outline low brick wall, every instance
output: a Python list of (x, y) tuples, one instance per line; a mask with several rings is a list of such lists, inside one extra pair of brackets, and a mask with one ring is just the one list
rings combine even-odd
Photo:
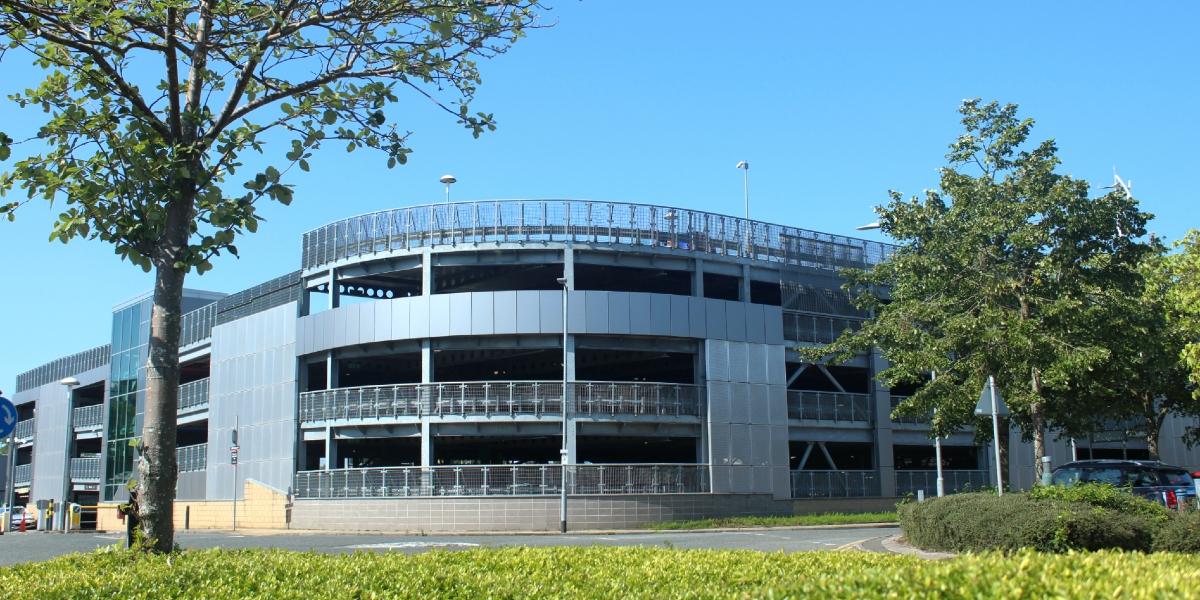
[[(284, 529), (288, 527), (288, 499), (286, 493), (256, 481), (247, 479), (245, 483), (243, 493), (238, 501), (237, 512), (237, 527), (271, 529)], [(220, 501), (216, 500), (192, 501), (175, 501), (173, 517), (176, 530), (193, 529), (232, 529), (233, 504), (231, 500)], [(125, 523), (119, 516), (116, 503), (104, 503), (99, 505), (97, 517), (97, 529), (112, 531), (124, 530)]]
[(792, 513), (798, 515), (803, 515), (829, 513), (849, 513), (882, 512), (894, 511), (901, 498), (885, 498), (871, 497), (869, 498), (835, 498), (801, 499), (792, 500)]
[[(292, 509), (292, 527), (298, 529), (322, 529), (399, 532), (554, 531), (559, 529), (559, 499), (555, 497), (492, 497), (295, 500)], [(775, 500), (769, 495), (745, 495), (681, 494), (676, 495), (608, 496), (571, 496), (568, 505), (568, 522), (571, 530), (599, 530), (636, 528), (655, 522), (703, 518), (748, 515), (791, 514), (793, 502)]]

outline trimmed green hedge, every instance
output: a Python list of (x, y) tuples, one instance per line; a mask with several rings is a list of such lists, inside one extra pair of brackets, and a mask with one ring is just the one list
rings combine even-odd
[(1192, 510), (1172, 515), (1171, 519), (1160, 527), (1154, 538), (1153, 549), (1157, 552), (1186, 552), (1195, 553), (1200, 552), (1200, 511)]
[(919, 547), (931, 550), (960, 551), (1014, 550), (1028, 548), (1050, 552), (1074, 550), (1120, 549), (1138, 551), (1150, 551), (1153, 536), (1159, 525), (1157, 518), (1138, 513), (1125, 513), (1084, 503), (1050, 498), (1034, 498), (1027, 494), (1011, 493), (999, 497), (990, 492), (954, 495), (901, 506), (899, 512), (901, 527), (910, 542)]
[(764, 553), (751, 551), (686, 551), (657, 548), (572, 548), (517, 548), (447, 552), (334, 555), (265, 550), (187, 551), (169, 556), (138, 557), (115, 551), (70, 556), (46, 562), (0, 569), (0, 597), (17, 599), (100, 598), (136, 599), (369, 598), (786, 598), (1106, 598), (1110, 597), (1145, 598), (1186, 597), (1194, 593), (1196, 582), (1185, 574), (1200, 572), (1200, 557), (1174, 554), (1142, 555), (1112, 552), (1090, 554), (1040, 555), (1032, 553), (971, 555), (943, 561), (923, 561), (912, 557), (845, 552)]
[(1079, 502), (1124, 513), (1141, 515), (1164, 523), (1171, 513), (1165, 506), (1133, 494), (1121, 488), (1105, 483), (1084, 483), (1067, 486), (1037, 486), (1028, 492), (1030, 498), (1056, 500), (1071, 502)]

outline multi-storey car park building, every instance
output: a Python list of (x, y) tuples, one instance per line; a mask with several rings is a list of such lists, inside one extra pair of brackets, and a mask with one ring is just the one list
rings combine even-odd
[[(687, 209), (621, 203), (553, 200), (453, 203), (388, 210), (331, 223), (304, 235), (299, 269), (234, 295), (186, 292), (179, 407), (177, 521), (186, 526), (230, 526), (235, 487), (244, 525), (417, 530), (557, 528), (561, 447), (566, 446), (571, 527), (620, 527), (658, 519), (822, 509), (934, 490), (934, 449), (921, 419), (889, 419), (890, 410), (909, 390), (888, 390), (873, 378), (883, 360), (874, 352), (833, 367), (804, 363), (795, 348), (829, 342), (864, 318), (841, 289), (838, 270), (886, 261), (891, 248), (885, 244)], [(111, 525), (133, 468), (143, 408), (150, 303), (146, 295), (114, 308), (111, 342), (20, 374), (14, 399), (20, 412), (9, 492), (16, 504), (62, 498), (99, 507), (99, 521)], [(987, 486), (989, 457), (968, 431), (942, 440), (947, 489)], [(1083, 456), (1145, 456), (1144, 441), (1079, 441)], [(1011, 474), (1018, 485), (1029, 485), (1032, 457), (1015, 435)], [(1180, 444), (1167, 442), (1164, 459), (1193, 467), (1200, 461)], [(1178, 441), (1185, 424), (1171, 421), (1162, 439)], [(229, 451), (235, 427), (240, 437), (236, 470)], [(1055, 462), (1070, 458), (1067, 441), (1057, 442)], [(80, 380), (76, 388), (58, 383), (67, 376)]]

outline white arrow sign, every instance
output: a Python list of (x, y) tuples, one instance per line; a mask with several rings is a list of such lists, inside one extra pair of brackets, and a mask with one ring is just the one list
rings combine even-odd
[(13, 425), (15, 422), (16, 416), (14, 410), (10, 404), (4, 403), (6, 404), (0, 404), (0, 410), (4, 411), (3, 421), (6, 426)]

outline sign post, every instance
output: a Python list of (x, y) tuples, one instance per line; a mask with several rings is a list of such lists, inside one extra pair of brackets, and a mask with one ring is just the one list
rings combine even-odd
[[(0, 503), (6, 507), (9, 512), (3, 513), (5, 520), (9, 521), (12, 510), (10, 503), (13, 496), (12, 490), (16, 488), (13, 480), (15, 455), (15, 428), (17, 420), (15, 407), (13, 403), (0, 395), (0, 439), (7, 438), (4, 460), (4, 466), (6, 474), (4, 491), (5, 495)], [(9, 526), (7, 521), (0, 528), (0, 535)], [(23, 516), (20, 524), (25, 525)]]
[(235, 416), (235, 426), (232, 432), (232, 444), (230, 448), (230, 463), (233, 468), (232, 513), (233, 520), (232, 527), (235, 531), (237, 527), (238, 475), (238, 458), (240, 447), (238, 444), (238, 420)]
[(1000, 435), (999, 420), (1001, 416), (1007, 416), (1009, 411), (995, 385), (994, 377), (989, 375), (987, 382), (982, 390), (974, 412), (976, 416), (990, 415), (992, 419), (997, 491), (998, 496), (1003, 494), (1003, 486), (999, 436)]

